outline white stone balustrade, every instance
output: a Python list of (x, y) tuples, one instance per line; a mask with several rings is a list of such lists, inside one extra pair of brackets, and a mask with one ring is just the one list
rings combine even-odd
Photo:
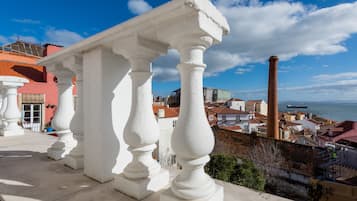
[[(102, 182), (109, 181), (115, 177), (115, 189), (137, 199), (142, 199), (150, 194), (163, 188), (168, 182), (168, 175), (152, 157), (152, 153), (156, 146), (155, 144), (158, 139), (159, 131), (152, 109), (152, 95), (151, 84), (152, 76), (151, 63), (153, 59), (166, 52), (170, 48), (178, 49), (180, 56), (179, 68), (181, 81), (181, 102), (180, 115), (172, 139), (172, 146), (183, 169), (173, 181), (171, 187), (160, 195), (160, 201), (166, 201), (197, 200), (202, 201), (223, 201), (223, 188), (217, 185), (204, 171), (203, 167), (209, 160), (209, 156), (214, 146), (214, 137), (205, 115), (202, 93), (202, 85), (203, 73), (206, 66), (203, 62), (204, 51), (212, 45), (221, 42), (223, 36), (229, 32), (229, 26), (226, 20), (209, 0), (173, 0), (164, 5), (115, 27), (105, 31), (45, 58), (40, 60), (39, 65), (51, 65), (65, 61), (75, 57), (83, 57), (83, 94), (79, 98), (83, 98), (83, 122), (76, 120), (80, 114), (72, 122), (71, 129), (80, 128), (82, 124), (84, 128), (75, 132), (84, 133), (84, 174)], [(70, 69), (76, 62), (64, 66)], [(72, 69), (78, 76), (79, 72)]]
[(124, 193), (139, 200), (144, 198), (152, 193), (160, 190), (169, 184), (169, 172), (161, 168), (158, 162), (152, 158), (152, 153), (156, 147), (156, 143), (159, 138), (159, 127), (154, 116), (152, 108), (153, 101), (151, 84), (152, 80), (151, 64), (152, 60), (167, 51), (167, 45), (153, 42), (134, 35), (134, 36), (126, 39), (122, 41), (118, 41), (113, 48), (114, 52), (123, 56), (129, 60), (132, 70), (130, 74), (132, 82), (132, 97), (131, 112), (124, 131), (124, 140), (129, 146), (128, 150), (132, 153), (133, 157), (132, 161), (125, 167), (124, 172), (115, 178), (115, 188)]
[(73, 138), (73, 134), (70, 128), (70, 123), (72, 119), (74, 114), (73, 97), (73, 89), (72, 78), (74, 74), (70, 71), (62, 67), (61, 64), (56, 64), (54, 73), (57, 78), (58, 94), (58, 105), (54, 117), (51, 122), (54, 129), (55, 129), (58, 136), (58, 140), (47, 150), (49, 157), (55, 160), (63, 159), (77, 144), (76, 140)]
[(75, 73), (76, 77), (76, 85), (77, 97), (75, 102), (76, 106), (75, 114), (70, 124), (70, 128), (73, 133), (76, 140), (77, 144), (65, 158), (65, 164), (70, 167), (74, 169), (79, 169), (83, 168), (84, 164), (84, 150), (83, 139), (84, 139), (83, 116), (83, 63), (81, 58), (77, 56), (74, 56), (67, 59), (62, 63), (67, 68), (71, 69)]
[(0, 130), (0, 136), (9, 136), (24, 135), (24, 129), (18, 125), (21, 117), (21, 113), (18, 106), (17, 97), (17, 89), (30, 81), (26, 80), (28, 79), (12, 76), (0, 76), (0, 84), (1, 88), (5, 90), (5, 94), (4, 101), (1, 108), (2, 122), (2, 126)]
[(6, 127), (6, 121), (4, 119), (4, 115), (7, 105), (7, 101), (6, 90), (5, 88), (1, 88), (0, 90), (1, 96), (2, 102), (1, 100), (0, 116), (0, 129), (4, 127), (5, 125)]

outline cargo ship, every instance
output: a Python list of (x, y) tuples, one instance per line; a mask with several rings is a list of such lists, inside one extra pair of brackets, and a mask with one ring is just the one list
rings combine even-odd
[(306, 109), (309, 107), (305, 105), (287, 105), (286, 107), (290, 109), (292, 108), (295, 109)]

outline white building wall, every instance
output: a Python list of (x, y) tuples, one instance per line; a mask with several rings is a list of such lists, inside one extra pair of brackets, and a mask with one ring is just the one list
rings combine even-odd
[(267, 116), (268, 110), (268, 106), (266, 102), (264, 101), (263, 101), (259, 104), (258, 108), (259, 106), (259, 110), (257, 112), (259, 113)]
[(303, 125), (301, 126), (305, 129), (308, 129), (312, 131), (314, 133), (312, 134), (317, 134), (317, 131), (320, 130), (320, 126), (312, 122), (307, 119), (302, 119), (304, 120), (297, 120), (293, 122), (298, 123)]
[(175, 122), (177, 121), (178, 117), (174, 117), (172, 118), (160, 118), (159, 117), (158, 122), (160, 129), (160, 134), (159, 147), (159, 151), (163, 153), (164, 152), (168, 151), (169, 153), (174, 154), (174, 153), (171, 147), (171, 139), (172, 133), (174, 129)]
[(229, 101), (228, 104), (229, 108), (237, 110), (245, 111), (245, 101)]

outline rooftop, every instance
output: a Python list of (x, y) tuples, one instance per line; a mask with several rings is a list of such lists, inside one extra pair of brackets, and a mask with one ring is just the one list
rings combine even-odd
[(30, 55), (38, 57), (42, 57), (43, 55), (44, 47), (38, 44), (29, 43), (24, 41), (19, 40), (15, 42), (1, 47), (0, 48), (1, 50), (18, 53), (26, 55)]
[(164, 113), (165, 117), (163, 118), (167, 118), (178, 117), (179, 115), (179, 108), (177, 107), (170, 107), (172, 108), (165, 106), (157, 105), (153, 105), (153, 110), (155, 115), (158, 116), (158, 113), (160, 109), (164, 110), (166, 112)]
[[(113, 189), (113, 182), (109, 182), (102, 184), (95, 181), (83, 175), (82, 170), (73, 170), (63, 165), (63, 161), (54, 161), (47, 158), (46, 150), (51, 144), (55, 142), (56, 138), (51, 136), (47, 136), (42, 134), (27, 133), (23, 136), (9, 137), (1, 139), (0, 150), (0, 193), (1, 191), (0, 200), (9, 201), (81, 201), (95, 200), (116, 201), (133, 201), (135, 200)], [(243, 187), (219, 181), (216, 181), (224, 186), (225, 194), (225, 201), (283, 201), (288, 199), (256, 191)], [(155, 193), (143, 201), (159, 201), (159, 194)], [(170, 172), (174, 175), (175, 170)]]
[(247, 115), (251, 113), (239, 110), (235, 110), (230, 108), (224, 107), (215, 107), (207, 109), (214, 113), (219, 114), (245, 114)]

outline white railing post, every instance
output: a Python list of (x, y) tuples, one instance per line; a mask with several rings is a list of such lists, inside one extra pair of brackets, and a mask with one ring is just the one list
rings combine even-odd
[(70, 129), (70, 123), (72, 119), (74, 114), (73, 99), (73, 86), (72, 81), (73, 73), (67, 69), (61, 68), (54, 72), (57, 78), (58, 94), (58, 105), (54, 117), (52, 121), (52, 125), (56, 131), (56, 133), (59, 137), (57, 141), (47, 150), (49, 157), (55, 160), (63, 159), (76, 145), (77, 143), (73, 137), (73, 133)]
[(160, 190), (169, 184), (169, 174), (167, 170), (162, 169), (158, 162), (152, 158), (152, 153), (156, 147), (156, 143), (159, 138), (159, 128), (154, 115), (152, 107), (153, 100), (152, 95), (152, 80), (151, 63), (153, 59), (159, 56), (160, 52), (164, 52), (168, 49), (159, 45), (155, 45), (151, 48), (157, 47), (156, 50), (147, 47), (140, 43), (150, 44), (150, 41), (146, 41), (135, 36), (120, 42), (113, 48), (114, 52), (122, 55), (129, 60), (132, 70), (130, 74), (132, 81), (132, 102), (130, 115), (124, 131), (124, 140), (129, 146), (128, 150), (132, 153), (133, 157), (132, 161), (126, 166), (122, 174), (118, 175), (115, 179), (115, 188), (124, 193), (139, 200), (144, 198), (152, 193)]
[(62, 63), (66, 67), (72, 69), (76, 76), (76, 85), (77, 97), (75, 102), (76, 108), (74, 116), (70, 124), (70, 128), (73, 133), (75, 138), (77, 142), (77, 146), (66, 156), (65, 160), (65, 164), (74, 169), (78, 169), (83, 168), (84, 164), (84, 147), (83, 142), (84, 138), (83, 109), (83, 66), (82, 59), (78, 57), (72, 57)]
[(18, 125), (18, 121), (19, 122), (21, 117), (21, 113), (18, 106), (18, 101), (17, 92), (18, 88), (23, 86), (24, 84), (29, 82), (28, 80), (23, 78), (12, 76), (0, 76), (0, 84), (5, 90), (5, 102), (2, 108), (1, 108), (3, 124), (0, 130), (0, 135), (5, 136), (10, 136), (21, 135), (25, 134), (23, 128)]
[(175, 39), (172, 44), (180, 53), (180, 63), (177, 67), (180, 73), (181, 83), (181, 88), (180, 115), (173, 133), (171, 142), (173, 150), (176, 154), (178, 163), (184, 168), (173, 181), (170, 190), (165, 192), (161, 196), (161, 201), (182, 200), (219, 201), (223, 201), (223, 187), (217, 185), (213, 179), (204, 172), (204, 166), (210, 159), (209, 155), (212, 151), (214, 147), (214, 136), (205, 114), (203, 98), (203, 73), (206, 66), (203, 62), (203, 54), (206, 49), (212, 45), (213, 40), (211, 36), (189, 35)]

